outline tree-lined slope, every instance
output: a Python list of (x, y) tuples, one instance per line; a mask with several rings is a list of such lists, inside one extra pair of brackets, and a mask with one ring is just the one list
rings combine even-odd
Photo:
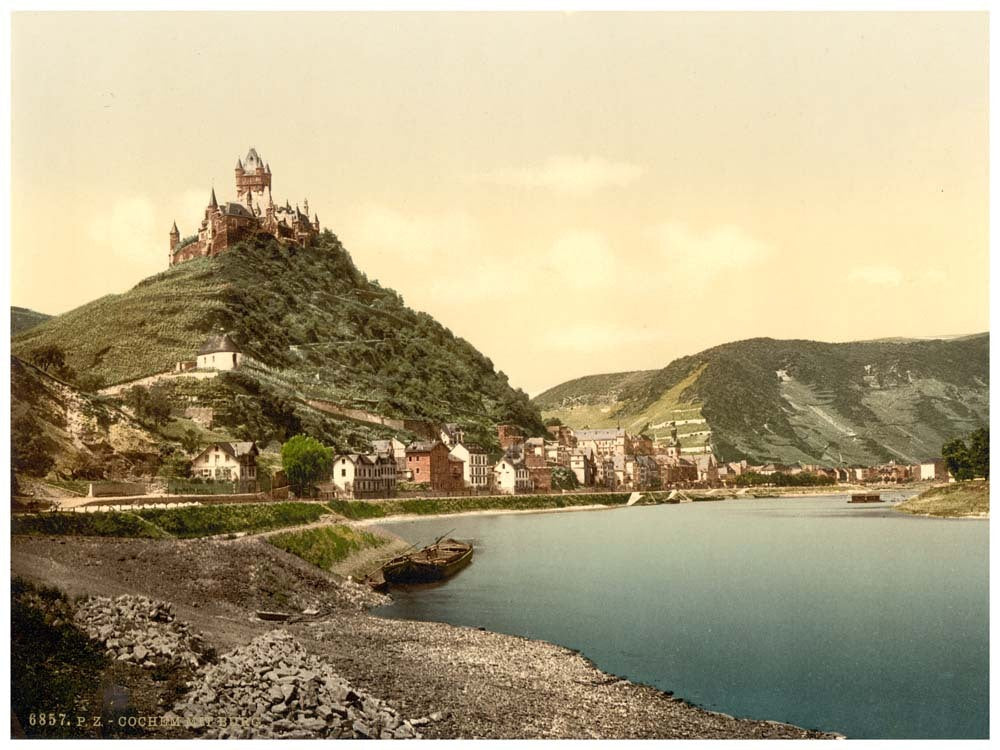
[(537, 409), (522, 391), (513, 389), (489, 359), (426, 314), (408, 309), (398, 294), (366, 279), (333, 234), (326, 231), (313, 247), (301, 248), (264, 240), (237, 246), (216, 257), (190, 261), (148, 279), (122, 295), (109, 295), (43, 323), (12, 340), (13, 353), (25, 356), (45, 345), (56, 345), (66, 352), (66, 363), (74, 372), (110, 385), (172, 369), (177, 361), (191, 360), (209, 335), (229, 331), (252, 361), (237, 379), (242, 394), (266, 391), (268, 398), (293, 400), (301, 411), (303, 400), (323, 400), (389, 417), (463, 422), (477, 427), (485, 440), (496, 422), (510, 421), (536, 433), (542, 429)]
[(573, 427), (617, 425), (660, 435), (669, 434), (669, 421), (678, 419), (684, 445), (710, 440), (722, 458), (788, 462), (865, 463), (888, 460), (913, 461), (939, 455), (943, 442), (989, 424), (989, 337), (988, 333), (947, 340), (874, 341), (833, 344), (801, 340), (753, 339), (727, 344), (673, 361), (665, 369), (594, 376), (570, 381), (540, 394), (533, 400), (546, 417), (557, 417)]

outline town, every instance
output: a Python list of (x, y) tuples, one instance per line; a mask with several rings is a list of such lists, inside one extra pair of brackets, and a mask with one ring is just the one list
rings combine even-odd
[[(675, 426), (669, 439), (658, 440), (620, 428), (575, 430), (559, 423), (547, 426), (548, 436), (526, 437), (518, 427), (507, 424), (497, 425), (500, 456), (467, 439), (459, 423), (443, 424), (436, 439), (404, 442), (394, 438), (373, 441), (367, 451), (334, 455), (329, 475), (311, 488), (318, 496), (330, 499), (376, 499), (409, 496), (457, 496), (483, 494), (543, 494), (572, 491), (638, 492), (671, 489), (695, 489), (853, 484), (902, 484), (925, 481), (949, 481), (945, 460), (937, 458), (914, 464), (887, 463), (868, 467), (826, 467), (813, 464), (756, 464), (719, 461), (711, 451), (684, 457)], [(258, 492), (256, 459), (260, 452), (254, 442), (217, 442), (206, 447), (191, 463), (191, 475), (206, 482), (233, 483), (242, 492)], [(271, 485), (272, 490), (285, 486), (283, 473), (278, 471)]]

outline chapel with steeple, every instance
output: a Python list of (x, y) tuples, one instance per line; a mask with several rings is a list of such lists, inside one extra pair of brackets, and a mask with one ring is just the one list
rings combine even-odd
[(169, 266), (200, 257), (217, 255), (236, 243), (259, 234), (271, 235), (280, 241), (303, 246), (310, 242), (320, 231), (318, 214), (310, 221), (308, 199), (293, 208), (289, 201), (276, 206), (271, 193), (272, 174), (268, 165), (251, 146), (244, 160), (238, 158), (235, 169), (236, 201), (219, 203), (214, 188), (197, 233), (182, 242), (176, 221), (170, 231)]

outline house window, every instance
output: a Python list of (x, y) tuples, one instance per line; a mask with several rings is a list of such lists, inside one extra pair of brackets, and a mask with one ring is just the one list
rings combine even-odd
[(346, 477), (346, 469), (342, 468), (342, 477)]

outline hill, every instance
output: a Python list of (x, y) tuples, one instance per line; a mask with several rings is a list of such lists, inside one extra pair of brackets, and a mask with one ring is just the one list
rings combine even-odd
[(753, 339), (726, 344), (672, 362), (664, 369), (592, 376), (569, 381), (540, 394), (533, 400), (546, 418), (556, 417), (573, 427), (621, 426), (661, 436), (669, 434), (671, 420), (677, 420), (683, 447), (693, 449), (710, 442), (722, 458), (763, 461), (866, 464), (889, 460), (913, 461), (939, 455), (944, 441), (989, 424), (989, 333), (944, 340), (871, 341), (834, 344), (802, 340)]
[(28, 330), (44, 322), (52, 317), (43, 313), (21, 307), (11, 306), (11, 337)]
[(132, 475), (149, 475), (160, 463), (159, 438), (115, 406), (55, 378), (32, 365), (11, 356), (11, 388), (12, 466), (19, 475), (43, 476), (50, 472), (56, 477), (85, 479), (122, 478)]
[(12, 340), (12, 352), (22, 357), (43, 346), (56, 345), (65, 351), (67, 368), (93, 389), (172, 370), (178, 361), (192, 360), (209, 335), (229, 331), (249, 358), (245, 367), (210, 380), (179, 378), (164, 382), (179, 415), (189, 406), (212, 408), (216, 424), (235, 437), (265, 441), (299, 431), (309, 432), (341, 449), (360, 448), (369, 438), (388, 433), (384, 428), (337, 418), (306, 403), (324, 402), (390, 418), (463, 423), (477, 440), (495, 444), (495, 422), (512, 422), (535, 434), (543, 430), (538, 412), (523, 391), (513, 389), (490, 360), (425, 313), (410, 310), (399, 295), (360, 273), (335, 235), (325, 231), (313, 246), (301, 248), (266, 239), (238, 245), (215, 257), (189, 261), (147, 279), (124, 294), (105, 296), (35, 327)]

